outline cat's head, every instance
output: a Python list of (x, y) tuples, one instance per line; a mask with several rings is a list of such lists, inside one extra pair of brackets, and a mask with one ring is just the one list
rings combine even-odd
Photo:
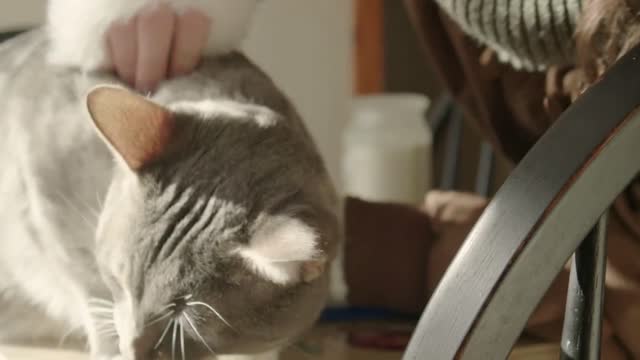
[(331, 186), (321, 162), (305, 135), (275, 113), (264, 107), (221, 101), (174, 104), (166, 108), (123, 89), (100, 86), (88, 95), (88, 107), (97, 131), (116, 158), (114, 177), (99, 220), (96, 249), (100, 271), (113, 296), (115, 324), (122, 354), (130, 359), (148, 359), (185, 351), (188, 358), (196, 359), (209, 353), (257, 352), (285, 344), (313, 323), (324, 303), (327, 290), (327, 264), (339, 235)]

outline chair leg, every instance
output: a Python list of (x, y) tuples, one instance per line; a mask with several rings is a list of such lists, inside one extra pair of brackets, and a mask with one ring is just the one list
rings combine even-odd
[(572, 263), (561, 345), (562, 349), (561, 360), (595, 360), (600, 359), (600, 349), (602, 325), (602, 309), (604, 297), (604, 284), (606, 268), (606, 215), (604, 214), (598, 223), (585, 239), (574, 255)]
[(442, 174), (439, 186), (441, 190), (454, 190), (456, 186), (460, 153), (460, 147), (462, 139), (464, 117), (461, 109), (457, 107), (454, 107), (451, 112), (447, 126), (446, 145)]
[(495, 156), (492, 147), (489, 143), (485, 142), (481, 144), (480, 155), (477, 174), (476, 177), (475, 192), (479, 195), (486, 197), (490, 197), (490, 195), (494, 177), (495, 161)]

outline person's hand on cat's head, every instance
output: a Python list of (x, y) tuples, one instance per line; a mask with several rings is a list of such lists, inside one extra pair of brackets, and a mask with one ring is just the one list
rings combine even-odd
[(140, 91), (147, 92), (153, 91), (162, 80), (191, 72), (198, 64), (206, 45), (211, 24), (211, 20), (204, 14), (191, 9), (177, 15), (167, 4), (160, 4), (143, 10), (140, 14), (124, 22), (120, 22), (111, 26), (106, 35), (110, 56), (116, 73), (125, 82)]

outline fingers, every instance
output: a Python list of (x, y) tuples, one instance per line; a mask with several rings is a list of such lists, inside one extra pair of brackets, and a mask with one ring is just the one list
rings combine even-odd
[(168, 69), (172, 41), (176, 19), (173, 11), (167, 4), (160, 4), (142, 12), (139, 16), (137, 22), (137, 35), (138, 49), (136, 66), (135, 87), (139, 90), (145, 92), (153, 90), (166, 76)]
[(137, 27), (136, 20), (137, 19), (133, 18), (128, 21), (114, 24), (107, 33), (107, 45), (114, 68), (118, 76), (129, 85), (134, 86), (136, 74), (137, 54), (137, 36), (132, 36), (136, 31)]
[(206, 45), (211, 24), (211, 20), (206, 15), (194, 10), (187, 10), (181, 15), (177, 17), (173, 41), (169, 74), (171, 77), (176, 76), (183, 75), (192, 71), (198, 64)]
[(204, 14), (195, 10), (188, 10), (177, 16), (167, 4), (161, 3), (146, 8), (137, 16), (125, 22), (120, 22), (111, 26), (107, 33), (106, 39), (110, 56), (116, 73), (124, 82), (143, 92), (149, 92), (155, 89), (160, 82), (169, 76), (177, 76), (186, 74), (194, 70), (197, 65), (206, 46), (211, 25), (211, 19)]

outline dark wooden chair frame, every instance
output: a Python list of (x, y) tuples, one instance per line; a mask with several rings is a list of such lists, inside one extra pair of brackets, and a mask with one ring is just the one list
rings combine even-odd
[(454, 359), (504, 359), (508, 356), (531, 314), (556, 276), (574, 253), (562, 344), (562, 359), (599, 359), (606, 244), (606, 219), (603, 215), (614, 200), (640, 171), (640, 73), (640, 48), (635, 48), (614, 65), (603, 78), (573, 104), (535, 145), (507, 179), (473, 229), (433, 295), (422, 316), (403, 359), (449, 360)]

